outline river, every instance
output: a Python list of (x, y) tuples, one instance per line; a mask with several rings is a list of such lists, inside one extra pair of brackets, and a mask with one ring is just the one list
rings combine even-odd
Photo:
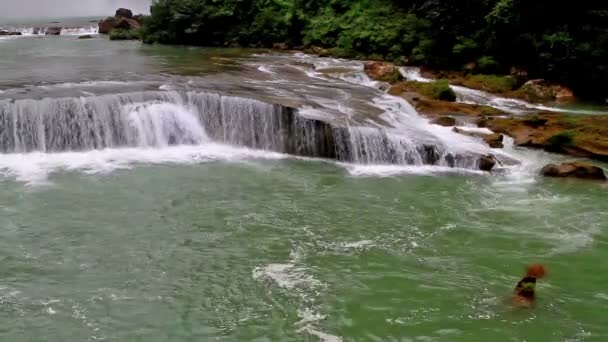
[[(105, 38), (79, 39), (77, 34), (0, 38), (0, 248), (0, 339), (8, 341), (459, 341), (600, 341), (608, 339), (606, 260), (608, 256), (608, 187), (602, 183), (543, 179), (536, 175), (544, 164), (564, 157), (513, 147), (509, 140), (504, 150), (492, 150), (474, 138), (457, 135), (448, 128), (431, 125), (406, 102), (382, 93), (383, 86), (365, 78), (361, 63), (266, 51), (147, 46), (134, 42), (110, 42)], [(534, 309), (514, 308), (508, 299), (527, 262), (546, 263), (550, 276), (538, 283), (539, 299)], [(478, 171), (478, 156), (492, 153), (499, 162), (492, 173)]]

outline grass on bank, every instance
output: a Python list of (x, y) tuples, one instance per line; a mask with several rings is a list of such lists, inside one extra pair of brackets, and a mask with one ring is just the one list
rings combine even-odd
[(451, 88), (449, 84), (447, 79), (442, 79), (432, 82), (425, 83), (421, 82), (411, 81), (406, 82), (408, 87), (425, 96), (432, 99), (451, 102), (456, 102), (456, 94)]
[(119, 29), (115, 29), (111, 31), (109, 36), (110, 40), (140, 40), (141, 38), (141, 33), (139, 29), (131, 30)]

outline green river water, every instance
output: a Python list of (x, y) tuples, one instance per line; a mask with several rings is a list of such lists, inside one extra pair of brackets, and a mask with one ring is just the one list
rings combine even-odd
[[(208, 157), (210, 147), (164, 149), (162, 153), (122, 150), (108, 157), (92, 152), (50, 154), (40, 153), (0, 155), (0, 341), (360, 341), (608, 341), (608, 187), (603, 183), (543, 179), (524, 168), (501, 174), (430, 172), (424, 168), (394, 173), (381, 166), (362, 167), (238, 149)], [(110, 43), (103, 39), (81, 42), (69, 37), (37, 38), (24, 37), (0, 42), (0, 89), (11, 95), (12, 88), (42, 82), (79, 82), (94, 79), (124, 79), (126, 67), (134, 74), (165, 73), (173, 63), (208, 54), (191, 49), (142, 47), (135, 43)], [(534, 308), (514, 308), (509, 297), (526, 264), (540, 261), (548, 267), (549, 277), (537, 284), (539, 299)], [(39, 46), (83, 61), (80, 65), (34, 55), (37, 41), (57, 40)], [(528, 160), (546, 161), (557, 157), (525, 151), (518, 152)], [(90, 64), (92, 59), (106, 60), (102, 65)], [(127, 156), (149, 153), (132, 161)], [(32, 97), (45, 96), (40, 89)]]

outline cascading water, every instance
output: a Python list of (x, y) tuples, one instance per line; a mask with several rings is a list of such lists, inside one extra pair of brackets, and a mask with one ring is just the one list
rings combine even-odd
[[(60, 30), (60, 35), (66, 36), (70, 36), (91, 35), (98, 34), (99, 30), (97, 25), (89, 25), (91, 26), (73, 27), (62, 27)], [(5, 30), (11, 32), (19, 32), (23, 36), (45, 36), (49, 30), (49, 27), (43, 26), (45, 27), (0, 27), (0, 30)], [(18, 35), (13, 37), (19, 37)]]
[[(567, 109), (539, 104), (532, 103), (517, 99), (501, 97), (482, 91), (461, 86), (454, 85), (449, 85), (456, 92), (458, 102), (482, 105), (493, 107), (512, 114), (522, 114), (537, 111), (546, 111), (562, 113), (567, 113), (588, 115), (603, 114), (606, 112), (591, 110)], [(432, 82), (432, 79), (422, 76), (420, 68), (414, 67), (401, 67), (399, 70), (403, 77), (407, 80), (425, 83)]]
[[(426, 143), (413, 140), (395, 130), (371, 126), (340, 126), (300, 115), (296, 109), (245, 98), (202, 92), (150, 91), (144, 92), (83, 97), (12, 100), (0, 100), (0, 149), (5, 153), (82, 151), (127, 147), (161, 148), (173, 145), (197, 145), (213, 141), (258, 149), (311, 157), (327, 158), (362, 164), (395, 164), (418, 165), (427, 164), (474, 168), (479, 155), (466, 153), (458, 154), (450, 153), (439, 140), (430, 140)], [(463, 163), (455, 163), (454, 160), (467, 160)]]

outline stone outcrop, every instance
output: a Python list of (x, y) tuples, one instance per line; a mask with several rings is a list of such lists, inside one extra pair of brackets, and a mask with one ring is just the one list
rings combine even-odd
[(143, 20), (143, 16), (139, 15), (134, 17), (130, 10), (121, 8), (122, 9), (117, 10), (115, 16), (104, 19), (99, 22), (99, 33), (104, 34), (109, 34), (113, 29), (132, 30), (138, 29), (141, 27)]
[(554, 113), (541, 113), (522, 117), (498, 117), (494, 118), (488, 117), (479, 121), (477, 125), (489, 128), (495, 132), (511, 136), (514, 140), (514, 145), (542, 149), (550, 152), (566, 154), (571, 156), (608, 161), (608, 115), (570, 115)]
[(454, 127), (453, 131), (457, 133), (474, 137), (481, 138), (489, 147), (494, 148), (503, 148), (504, 146), (503, 142), (504, 138), (503, 134), (497, 133), (488, 134), (486, 133), (474, 132), (468, 131)]
[(491, 171), (494, 167), (496, 165), (496, 161), (494, 157), (490, 156), (481, 156), (479, 160), (479, 169), (483, 171)]
[(60, 27), (48, 27), (47, 32), (46, 30), (46, 35), (60, 35), (62, 30), (62, 28)]
[(606, 180), (606, 176), (603, 170), (599, 167), (582, 162), (568, 162), (570, 163), (552, 164), (547, 165), (541, 170), (541, 174), (546, 177), (567, 178), (576, 178), (594, 180)]
[(14, 32), (4, 31), (0, 31), (0, 36), (19, 36), (23, 34), (20, 32)]
[(397, 67), (393, 63), (377, 61), (369, 61), (365, 63), (364, 69), (367, 75), (371, 78), (375, 80), (387, 82), (394, 83), (403, 79), (403, 78)]
[(574, 99), (574, 94), (570, 89), (563, 86), (552, 84), (544, 79), (534, 79), (526, 82), (518, 91), (532, 100), (540, 101), (565, 100), (570, 100)]
[(115, 16), (116, 17), (123, 17), (129, 19), (133, 18), (133, 14), (131, 10), (129, 9), (124, 8), (120, 8), (116, 11)]
[(444, 117), (440, 117), (432, 121), (432, 123), (438, 125), (447, 127), (451, 127), (456, 125), (456, 121), (454, 118), (447, 116), (442, 116)]

